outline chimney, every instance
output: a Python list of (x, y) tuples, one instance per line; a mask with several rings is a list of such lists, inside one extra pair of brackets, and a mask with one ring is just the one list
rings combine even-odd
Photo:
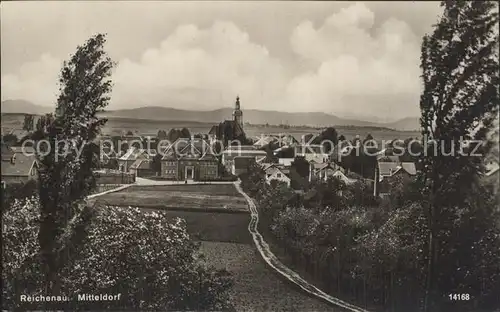
[(11, 163), (14, 164), (15, 164), (15, 156), (17, 155), (13, 154), (15, 155), (12, 155), (11, 159)]

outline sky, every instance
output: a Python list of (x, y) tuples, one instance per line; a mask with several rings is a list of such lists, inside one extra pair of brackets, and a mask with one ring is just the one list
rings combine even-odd
[(107, 33), (106, 51), (117, 64), (111, 76), (114, 84), (109, 109), (160, 106), (188, 109), (208, 110), (232, 106), (237, 94), (241, 99), (242, 109), (258, 109), (297, 112), (324, 112), (346, 117), (367, 117), (383, 121), (419, 115), (418, 105), (421, 88), (419, 63), (421, 41), (424, 34), (432, 31), (441, 11), (438, 2), (353, 2), (219, 1), (215, 2), (135, 1), (54, 1), (1, 2), (1, 99), (24, 99), (40, 105), (53, 106), (58, 94), (57, 80), (63, 61), (69, 59), (78, 46), (97, 33)]

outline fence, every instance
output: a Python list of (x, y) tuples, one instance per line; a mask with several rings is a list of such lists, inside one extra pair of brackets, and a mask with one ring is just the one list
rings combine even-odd
[(99, 185), (110, 184), (129, 184), (134, 183), (136, 178), (134, 174), (119, 171), (115, 170), (104, 170), (106, 171), (101, 171), (95, 172), (96, 179), (96, 183)]
[(125, 185), (117, 184), (100, 184), (96, 186), (96, 188), (90, 193), (93, 194), (97, 194), (115, 189), (116, 189)]

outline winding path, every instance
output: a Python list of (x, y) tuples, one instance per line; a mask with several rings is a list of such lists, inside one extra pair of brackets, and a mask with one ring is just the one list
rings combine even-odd
[(251, 234), (256, 247), (263, 258), (271, 268), (279, 273), (287, 279), (297, 285), (302, 289), (310, 294), (322, 299), (332, 304), (345, 309), (348, 311), (357, 312), (369, 312), (366, 310), (331, 296), (322, 291), (313, 285), (304, 280), (300, 275), (290, 269), (281, 262), (277, 258), (271, 251), (268, 244), (264, 240), (260, 233), (258, 231), (258, 225), (259, 217), (257, 209), (253, 199), (248, 196), (242, 189), (240, 185), (240, 180), (234, 183), (235, 188), (244, 196), (248, 203), (251, 214), (251, 220), (248, 226), (248, 230)]
[(101, 196), (106, 194), (115, 192), (120, 191), (129, 187), (136, 184), (127, 184), (125, 185), (119, 186), (119, 187), (102, 192), (95, 194), (94, 194), (87, 196), (87, 199), (90, 199)]

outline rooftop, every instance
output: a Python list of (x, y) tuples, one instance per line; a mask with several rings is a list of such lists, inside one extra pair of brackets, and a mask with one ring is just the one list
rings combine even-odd
[(151, 161), (148, 159), (138, 159), (132, 164), (130, 168), (133, 169), (150, 169), (151, 167)]
[(36, 162), (35, 156), (27, 156), (22, 153), (16, 153), (14, 157), (14, 162), (8, 161), (2, 159), (1, 168), (1, 176), (29, 176), (31, 168), (33, 167)]

